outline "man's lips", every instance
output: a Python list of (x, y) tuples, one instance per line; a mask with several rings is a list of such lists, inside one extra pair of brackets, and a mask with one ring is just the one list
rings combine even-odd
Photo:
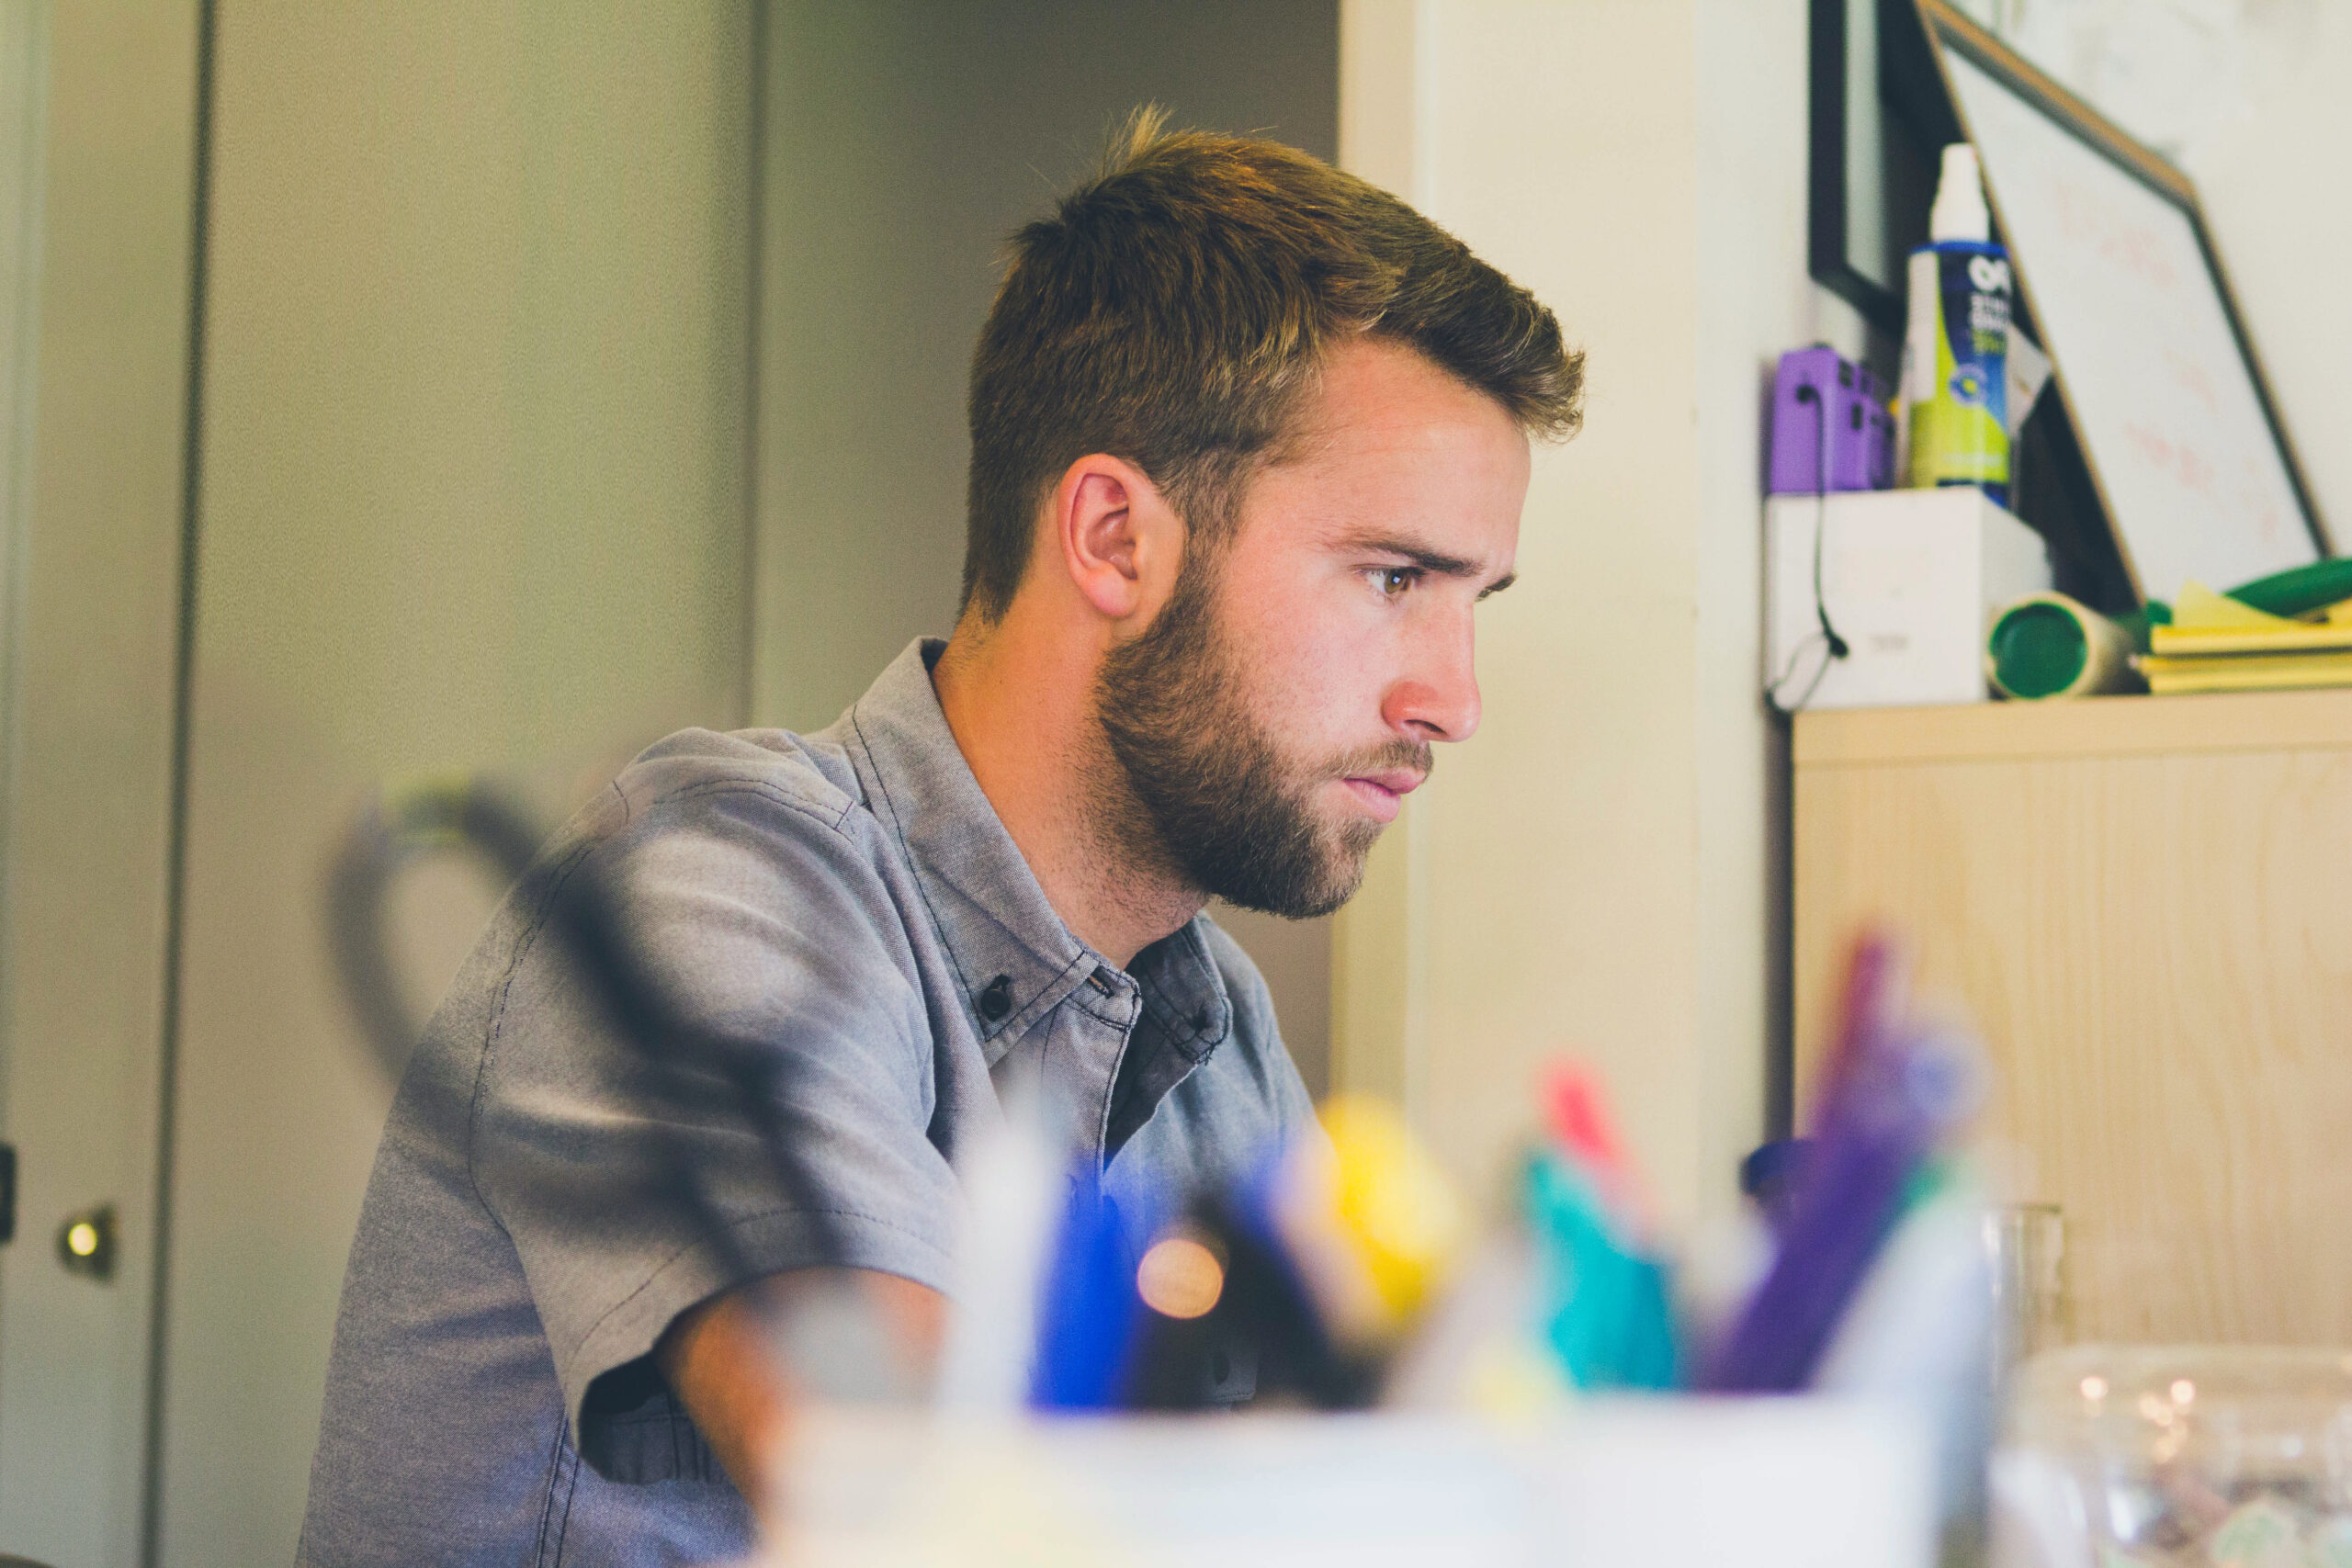
[(1400, 810), (1402, 797), (1419, 786), (1426, 775), (1411, 770), (1386, 770), (1371, 773), (1349, 775), (1341, 782), (1375, 819), (1383, 823), (1392, 821)]

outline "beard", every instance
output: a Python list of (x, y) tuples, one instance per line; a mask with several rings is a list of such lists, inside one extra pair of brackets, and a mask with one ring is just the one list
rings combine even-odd
[(1330, 781), (1396, 768), (1428, 773), (1433, 760), (1428, 743), (1400, 739), (1310, 763), (1288, 758), (1255, 715), (1248, 680), (1215, 611), (1220, 573), (1213, 561), (1186, 564), (1168, 604), (1145, 633), (1107, 655), (1097, 682), (1097, 712), (1114, 774), (1101, 784), (1099, 806), (1117, 848), (1234, 905), (1295, 919), (1328, 915), (1353, 897), (1382, 825), (1359, 816), (1329, 821), (1315, 810), (1314, 795)]

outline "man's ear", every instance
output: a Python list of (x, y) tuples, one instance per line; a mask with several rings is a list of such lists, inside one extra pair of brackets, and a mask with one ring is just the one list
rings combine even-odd
[(1172, 590), (1183, 547), (1183, 525), (1150, 481), (1138, 468), (1116, 457), (1097, 454), (1080, 458), (1066, 470), (1051, 497), (1052, 524), (1061, 562), (1079, 592), (1101, 615), (1114, 623), (1152, 617)]

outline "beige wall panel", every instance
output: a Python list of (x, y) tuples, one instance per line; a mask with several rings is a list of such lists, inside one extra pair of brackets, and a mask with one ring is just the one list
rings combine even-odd
[(1797, 792), (1798, 1016), (1801, 1079), (1817, 1072), (1842, 944), (1862, 919), (1889, 919), (1916, 941), (1922, 994), (1960, 1004), (1984, 1032), (1996, 1075), (1987, 1131), (2020, 1151), (2022, 1197), (2056, 1201), (2065, 1210), (2075, 1333), (2088, 1338), (2352, 1343), (2352, 1247), (2341, 1236), (2352, 1181), (2352, 901), (2344, 897), (2343, 867), (2352, 863), (2352, 693), (2131, 700), (2070, 707), (1976, 709), (1937, 728), (1928, 710), (1803, 719)]
[(1574, 444), (1539, 457), (1521, 534), (1519, 585), (1481, 612), (1480, 674), (1487, 716), (1476, 740), (1445, 755), (1413, 830), (1429, 835), (1429, 1130), (1457, 1167), (1484, 1185), (1531, 1126), (1535, 1068), (1564, 1048), (1585, 1054), (1605, 1071), (1645, 1157), (1683, 1209), (1692, 1201), (1695, 819), (1692, 606), (1697, 474), (1692, 433), (1696, 269), (1694, 12), (1689, 6), (1605, 5), (1566, 14), (1543, 5), (1443, 7), (1434, 40), (1435, 160), (1429, 211), (1554, 307), (1589, 356), (1587, 428)]
[(1758, 412), (1764, 378), (1780, 350), (1824, 333), (1804, 264), (1804, 21), (1802, 10), (1707, 3), (1446, 4), (1351, 0), (1345, 9), (1342, 118), (1351, 156), (1371, 176), (1409, 180), (1423, 209), (1550, 304), (1589, 355), (1586, 429), (1571, 445), (1538, 455), (1521, 543), (1519, 585), (1481, 611), (1479, 661), (1486, 720), (1475, 740), (1446, 754), (1340, 926), (1334, 1011), (1345, 1081), (1400, 1090), (1451, 1164), (1487, 1192), (1535, 1122), (1532, 1089), (1540, 1065), (1572, 1051), (1601, 1068), (1668, 1216), (1684, 1223), (1736, 1205), (1735, 1165), (1762, 1133), (1774, 753), (1758, 699)]
[[(168, 1348), (165, 1559), (175, 1564), (282, 1562), (294, 1550), (340, 1276), (390, 1090), (363, 1058), (326, 970), (319, 908), (323, 861), (361, 791), (377, 778), (449, 766), (526, 772), (552, 801), (584, 792), (643, 742), (680, 724), (741, 721), (749, 334), (750, 6), (442, 3), (387, 6), (230, 0), (220, 15), (175, 1230)], [(454, 874), (402, 901), (425, 994), (438, 989), (487, 907)]]

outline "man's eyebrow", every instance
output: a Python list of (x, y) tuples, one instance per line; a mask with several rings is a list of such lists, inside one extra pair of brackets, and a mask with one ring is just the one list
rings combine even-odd
[[(1342, 547), (1350, 550), (1396, 555), (1408, 559), (1416, 568), (1435, 575), (1461, 579), (1476, 577), (1480, 569), (1476, 561), (1443, 553), (1408, 540), (1386, 536), (1368, 535), (1348, 539)], [(1517, 579), (1513, 570), (1483, 588), (1477, 596), (1482, 599), (1510, 587)]]

